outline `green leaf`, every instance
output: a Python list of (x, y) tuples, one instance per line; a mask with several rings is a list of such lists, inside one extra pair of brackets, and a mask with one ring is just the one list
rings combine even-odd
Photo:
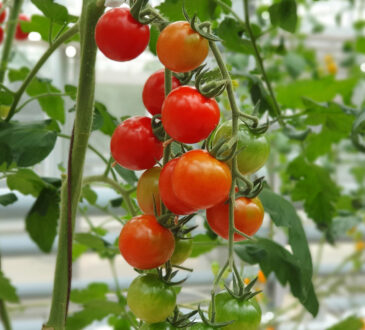
[(25, 195), (29, 194), (37, 197), (46, 185), (45, 183), (36, 173), (29, 169), (19, 169), (15, 174), (11, 174), (7, 176), (7, 184), (9, 189), (18, 191)]
[(12, 104), (14, 97), (13, 98), (13, 93), (8, 91), (0, 91), (0, 105), (4, 105), (9, 106)]
[(359, 36), (356, 38), (355, 47), (356, 51), (360, 53), (365, 54), (365, 37), (363, 36)]
[(114, 168), (120, 176), (123, 179), (129, 184), (133, 186), (134, 186), (138, 179), (134, 171), (132, 171), (128, 169), (126, 169), (118, 164), (114, 167)]
[(340, 189), (331, 178), (327, 170), (315, 164), (309, 163), (303, 156), (299, 156), (290, 163), (287, 169), (287, 174), (295, 183), (295, 185), (291, 192), (291, 196), (294, 201), (304, 201), (304, 208), (309, 217), (315, 221), (320, 229), (326, 229), (331, 223), (336, 211), (335, 207), (340, 195)]
[(338, 239), (345, 236), (348, 231), (354, 227), (355, 227), (361, 223), (362, 219), (358, 216), (352, 213), (349, 213), (349, 214), (338, 216), (333, 219), (331, 226), (326, 234), (329, 236), (331, 244), (332, 243), (333, 243)]
[(42, 11), (45, 16), (49, 18), (53, 21), (62, 24), (69, 22), (69, 17), (68, 13), (67, 8), (57, 3), (56, 3), (52, 0), (31, 0), (34, 5), (41, 11)]
[(30, 71), (30, 69), (26, 67), (22, 67), (18, 69), (10, 69), (8, 73), (8, 78), (10, 82), (21, 81), (25, 80)]
[[(213, 19), (219, 16), (220, 11), (217, 11), (217, 5), (215, 1), (207, 0), (185, 0), (184, 2), (185, 8), (191, 18), (195, 14), (197, 14), (200, 20), (203, 21)], [(183, 0), (164, 0), (160, 5), (156, 7), (160, 12), (163, 16), (167, 17), (171, 21), (185, 20), (182, 9), (183, 4)]]
[(354, 315), (352, 315), (343, 320), (336, 324), (326, 329), (329, 330), (359, 330), (363, 329), (363, 322), (361, 318)]
[(2, 271), (0, 271), (0, 299), (3, 300), (15, 303), (19, 302), (19, 299), (16, 293), (16, 289), (12, 286), (9, 279), (5, 277)]
[(192, 238), (193, 242), (193, 247), (192, 252), (190, 257), (193, 258), (197, 257), (210, 251), (217, 247), (219, 243), (218, 240), (214, 240), (207, 235), (203, 234), (198, 234)]
[(149, 50), (155, 55), (157, 55), (156, 50), (157, 40), (160, 33), (159, 29), (155, 26), (152, 25), (150, 29), (150, 33)]
[(59, 215), (59, 191), (54, 189), (45, 188), (41, 192), (26, 217), (26, 229), (32, 239), (43, 252), (50, 252), (52, 248), (57, 232), (57, 226)]
[(284, 286), (288, 283), (292, 293), (313, 316), (317, 316), (319, 305), (312, 283), (308, 283), (307, 279), (301, 266), (302, 266), (294, 256), (282, 246), (268, 239), (258, 237), (256, 241), (248, 241), (241, 243), (235, 245), (235, 253), (243, 260), (251, 264), (259, 263), (261, 269), (267, 277), (273, 271), (280, 283)]
[(292, 82), (290, 84), (280, 85), (276, 87), (276, 94), (278, 102), (284, 107), (295, 109), (298, 108), (306, 108), (303, 102), (303, 98), (308, 98), (318, 102), (324, 102), (332, 100), (338, 94), (346, 99), (350, 97), (354, 88), (358, 81), (357, 77), (343, 80), (335, 80), (333, 76), (328, 76), (317, 80), (305, 79)]
[(296, 53), (290, 52), (285, 55), (284, 60), (284, 65), (285, 65), (288, 72), (292, 77), (296, 79), (305, 69), (307, 65), (307, 64), (304, 58), (300, 55)]
[(359, 114), (353, 124), (351, 135), (351, 138), (354, 145), (357, 149), (363, 152), (365, 152), (365, 110), (364, 110), (359, 113)]
[(11, 152), (12, 161), (16, 162), (18, 166), (24, 167), (28, 166), (32, 166), (40, 162), (47, 157), (54, 147), (57, 137), (57, 133), (48, 129), (50, 122), (52, 121), (47, 120), (41, 122), (25, 123), (9, 122), (11, 123), (4, 122), (0, 122), (0, 145), (7, 146), (1, 148)]
[(110, 114), (107, 110), (106, 106), (103, 104), (99, 102), (95, 102), (95, 115), (94, 119), (97, 123), (97, 125), (93, 127), (93, 129), (97, 129), (109, 136), (113, 136), (112, 135), (115, 129), (118, 124), (118, 122), (117, 118)]
[(76, 243), (74, 241), (72, 251), (72, 262), (74, 262), (83, 254), (88, 251), (88, 247), (82, 244)]
[(109, 291), (108, 285), (104, 283), (100, 283), (94, 282), (96, 283), (91, 283), (84, 289), (74, 289), (71, 291), (70, 300), (75, 303), (82, 304), (92, 300), (101, 300), (105, 299), (106, 301), (106, 295)]
[(265, 212), (269, 213), (272, 220), (276, 226), (288, 228), (288, 235), (289, 241), (294, 257), (301, 266), (302, 275), (307, 287), (311, 285), (311, 280), (313, 271), (311, 254), (309, 248), (306, 236), (301, 220), (297, 214), (296, 210), (292, 204), (281, 196), (266, 188), (260, 193), (260, 199), (264, 206)]
[(248, 86), (253, 104), (256, 105), (259, 101), (259, 112), (262, 114), (267, 111), (269, 112), (271, 116), (275, 117), (275, 112), (272, 99), (271, 97), (266, 90), (261, 79), (257, 76), (253, 75), (247, 75), (248, 81)]
[(320, 104), (308, 99), (304, 99), (303, 101), (307, 109), (307, 116), (305, 123), (308, 125), (314, 126), (321, 125), (321, 130), (317, 133), (311, 132), (306, 139), (305, 148), (306, 155), (310, 161), (313, 161), (319, 157), (330, 152), (332, 147), (332, 144), (337, 143), (343, 139), (349, 137), (351, 132), (354, 116), (348, 114), (343, 111), (340, 106), (334, 103)]
[(6, 194), (0, 195), (0, 203), (2, 206), (6, 206), (12, 204), (18, 200), (17, 196), (13, 193), (10, 193)]
[(66, 92), (70, 98), (75, 101), (77, 96), (77, 87), (72, 85), (66, 84), (64, 87), (65, 94)]
[(269, 9), (270, 18), (272, 25), (281, 27), (283, 29), (289, 32), (294, 33), (296, 29), (297, 23), (297, 6), (295, 0), (281, 0), (281, 1), (270, 6)]
[[(64, 101), (61, 96), (54, 95), (50, 96), (43, 96), (38, 98), (38, 101), (43, 111), (48, 114), (51, 118), (59, 121), (64, 124), (65, 120), (65, 116)], [(60, 90), (53, 86), (51, 84), (49, 80), (40, 79), (38, 78), (34, 78), (26, 90), (28, 95), (34, 97), (47, 94), (54, 93), (60, 93)]]
[(76, 330), (83, 329), (94, 321), (97, 320), (101, 321), (106, 317), (111, 314), (120, 315), (124, 310), (122, 306), (115, 302), (103, 300), (94, 300), (84, 305), (83, 310), (77, 312), (68, 317), (66, 325), (67, 330)]
[(82, 189), (82, 197), (86, 199), (91, 205), (94, 205), (96, 203), (97, 199), (97, 193), (93, 190), (91, 189), (90, 185), (85, 185)]
[(241, 53), (246, 54), (253, 54), (254, 50), (250, 40), (243, 35), (246, 30), (245, 26), (236, 20), (232, 18), (226, 17), (220, 24), (217, 30), (217, 34), (223, 41), (223, 45), (228, 49), (232, 51)]

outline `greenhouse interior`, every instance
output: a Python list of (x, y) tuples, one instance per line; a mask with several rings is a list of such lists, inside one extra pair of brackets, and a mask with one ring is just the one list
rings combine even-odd
[(2, 0), (0, 11), (0, 329), (9, 330), (129, 330), (214, 329), (239, 330), (365, 330), (365, 0)]

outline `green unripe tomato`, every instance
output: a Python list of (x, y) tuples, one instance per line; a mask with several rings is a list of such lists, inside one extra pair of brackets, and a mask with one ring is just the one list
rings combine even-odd
[(173, 288), (168, 286), (158, 278), (158, 276), (154, 274), (145, 274), (134, 279), (128, 289), (127, 296), (127, 304), (136, 317), (148, 323), (157, 323), (165, 321), (167, 317), (172, 314), (176, 305), (176, 294)]
[[(248, 175), (257, 171), (264, 165), (268, 158), (270, 150), (270, 146), (267, 137), (264, 135), (257, 135), (252, 133), (243, 122), (239, 122), (238, 127), (238, 141), (237, 150), (242, 150), (238, 153), (237, 158), (238, 169), (242, 175)], [(222, 138), (231, 138), (232, 134), (232, 121), (230, 120), (219, 125), (212, 139), (213, 146)]]
[(259, 305), (256, 301), (252, 299), (248, 300), (239, 300), (233, 297), (227, 292), (221, 292), (215, 296), (216, 312), (215, 322), (219, 323), (222, 322), (227, 322), (232, 320), (236, 321), (223, 328), (226, 330), (255, 330), (259, 329), (261, 318), (261, 309)]
[(5, 119), (7, 117), (10, 110), (10, 106), (6, 105), (0, 105), (0, 118)]
[(193, 248), (192, 243), (193, 245), (192, 239), (176, 239), (175, 242), (175, 249), (172, 256), (170, 260), (173, 265), (179, 265), (183, 263), (186, 259), (190, 257)]
[(143, 324), (141, 328), (138, 329), (140, 330), (171, 330), (178, 329), (176, 328), (167, 322), (160, 322), (162, 323), (146, 324), (148, 323)]
[(203, 323), (197, 323), (187, 329), (190, 330), (217, 330)]

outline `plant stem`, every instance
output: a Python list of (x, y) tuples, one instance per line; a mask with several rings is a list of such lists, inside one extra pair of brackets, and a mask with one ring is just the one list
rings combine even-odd
[(238, 21), (242, 23), (245, 23), (242, 20), (234, 10), (227, 4), (220, 0), (212, 0), (214, 1), (218, 4), (223, 8), (231, 13), (236, 19)]
[(14, 0), (11, 7), (7, 24), (6, 31), (6, 35), (3, 48), (0, 64), (0, 81), (1, 85), (4, 82), (5, 74), (7, 68), (10, 55), (15, 34), (16, 28), (18, 21), (18, 17), (22, 6), (23, 0)]
[(87, 177), (83, 180), (83, 184), (89, 184), (97, 182), (106, 183), (122, 195), (124, 201), (125, 201), (128, 212), (133, 216), (136, 216), (137, 214), (136, 210), (134, 208), (132, 203), (128, 192), (115, 181), (103, 175), (98, 175), (96, 176), (91, 176)]
[(256, 39), (251, 28), (250, 21), (248, 3), (249, 0), (243, 0), (244, 4), (245, 18), (245, 22), (246, 28), (250, 38), (252, 46), (253, 46), (255, 58), (258, 66), (260, 70), (267, 87), (273, 102), (275, 114), (276, 115), (281, 126), (285, 126), (285, 124), (281, 117), (281, 113), (280, 108), (274, 93), (270, 82), (267, 76), (264, 66), (263, 61), (260, 54), (256, 43)]
[[(4, 330), (12, 330), (10, 319), (7, 310), (6, 305), (4, 300), (0, 299), (0, 318), (4, 328)], [(1, 257), (2, 257), (0, 252), (0, 271), (1, 269)]]
[(14, 99), (12, 104), (8, 115), (6, 121), (10, 120), (14, 114), (21, 97), (28, 86), (40, 69), (57, 48), (66, 41), (76, 34), (79, 30), (79, 23), (76, 23), (68, 30), (64, 33), (57, 39), (54, 42), (46, 51), (38, 61), (30, 72), (14, 95)]
[[(50, 315), (45, 329), (64, 330), (66, 321), (68, 300), (67, 300), (69, 287), (68, 268), (69, 263), (68, 256), (68, 236), (69, 229), (72, 231), (75, 223), (76, 213), (80, 197), (85, 156), (88, 145), (88, 141), (91, 130), (94, 106), (95, 70), (96, 53), (97, 49), (94, 37), (95, 26), (104, 9), (103, 2), (98, 5), (98, 0), (84, 0), (83, 3), (80, 23), (81, 53), (81, 60), (77, 98), (76, 105), (76, 113), (74, 129), (74, 146), (71, 153), (72, 173), (71, 189), (72, 193), (71, 206), (72, 224), (72, 228), (68, 228), (68, 187), (64, 180), (61, 192), (61, 206), (59, 240), (52, 300)], [(59, 39), (67, 40), (72, 34), (77, 32), (78, 27), (74, 26), (53, 43), (52, 48), (59, 43)]]

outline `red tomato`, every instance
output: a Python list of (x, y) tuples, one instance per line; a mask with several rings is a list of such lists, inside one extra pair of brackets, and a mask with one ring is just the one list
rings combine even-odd
[[(234, 220), (236, 229), (250, 236), (256, 233), (262, 224), (264, 215), (264, 209), (258, 197), (251, 199), (243, 197), (236, 198), (234, 209)], [(211, 228), (215, 233), (223, 238), (228, 239), (229, 227), (229, 204), (225, 201), (206, 210), (207, 221)], [(238, 234), (234, 234), (234, 241), (241, 241), (245, 239), (244, 237)]]
[(111, 152), (114, 159), (123, 167), (133, 170), (139, 170), (148, 169), (154, 166), (159, 159), (161, 159), (163, 152), (163, 147), (162, 142), (157, 139), (153, 133), (151, 125), (151, 118), (139, 116), (134, 116), (121, 123), (115, 130), (111, 139)]
[(172, 174), (174, 170), (176, 164), (179, 158), (176, 158), (169, 161), (163, 168), (160, 175), (159, 184), (159, 190), (161, 199), (166, 207), (175, 214), (180, 215), (186, 215), (191, 214), (197, 211), (197, 209), (192, 208), (187, 205), (180, 200), (179, 199), (174, 192), (172, 188)]
[(146, 214), (154, 215), (154, 204), (155, 202), (157, 214), (160, 214), (160, 203), (159, 184), (159, 180), (161, 169), (160, 167), (154, 167), (149, 169), (143, 173), (138, 182), (136, 194), (137, 194), (137, 201), (142, 211)]
[(116, 61), (128, 61), (134, 59), (144, 51), (147, 46), (149, 41), (150, 33), (148, 25), (143, 25), (134, 19), (128, 8), (113, 8), (102, 15), (98, 21), (95, 30), (95, 38), (97, 46), (104, 55), (109, 58)]
[[(142, 96), (144, 105), (149, 112), (153, 115), (160, 114), (163, 102), (165, 98), (165, 83), (164, 70), (162, 69), (152, 74), (147, 80), (144, 86)], [(173, 76), (172, 79), (172, 89), (177, 88), (180, 84), (179, 80)]]
[(175, 140), (184, 143), (196, 143), (208, 137), (209, 135), (219, 123), (220, 111), (218, 104), (214, 99), (207, 98), (200, 94), (198, 90), (189, 86), (181, 86), (171, 92), (166, 98), (162, 108), (162, 123), (168, 135)]
[[(19, 22), (18, 22), (16, 26), (15, 39), (20, 40), (24, 40), (28, 38), (28, 32), (23, 32), (23, 31)], [(22, 14), (20, 14), (18, 18), (18, 21), (30, 21), (30, 20), (26, 15)]]
[(197, 209), (205, 209), (213, 206), (223, 201), (227, 200), (232, 182), (231, 173), (229, 167), (224, 163), (219, 161), (213, 157), (207, 152), (203, 150), (192, 150), (181, 156), (176, 164), (172, 174), (172, 184), (174, 192), (179, 199), (191, 207)]
[(208, 40), (202, 37), (190, 27), (189, 23), (185, 21), (179, 21), (170, 24), (161, 32), (158, 38), (156, 49), (158, 57), (161, 63), (169, 69), (175, 72), (187, 72), (196, 69), (204, 61), (208, 54), (209, 48)]
[(0, 45), (2, 43), (4, 36), (4, 31), (2, 27), (0, 27)]
[[(6, 9), (5, 9), (1, 12), (0, 17), (0, 23), (3, 23), (5, 21), (6, 17)], [(0, 11), (2, 7), (3, 6), (1, 2), (0, 4)]]
[(133, 267), (140, 269), (152, 269), (162, 265), (169, 260), (173, 253), (175, 246), (175, 240), (173, 234), (169, 229), (165, 228), (158, 223), (154, 215), (140, 215), (131, 219), (122, 229), (119, 239), (119, 248), (122, 255), (127, 262)]

